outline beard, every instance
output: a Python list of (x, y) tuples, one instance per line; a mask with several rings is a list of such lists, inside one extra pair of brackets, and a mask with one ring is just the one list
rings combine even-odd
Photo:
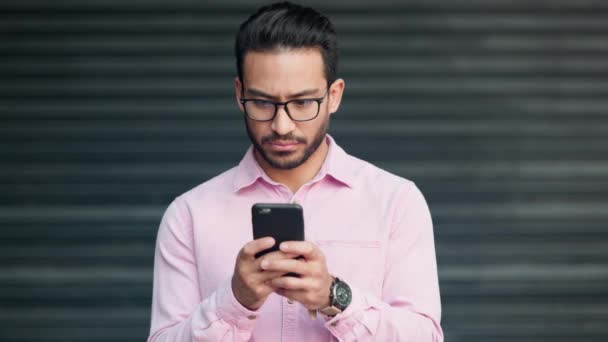
[[(305, 138), (296, 136), (292, 134), (282, 135), (282, 136), (275, 133), (261, 138), (259, 143), (254, 136), (249, 126), (247, 118), (245, 116), (245, 122), (248, 135), (255, 149), (270, 166), (277, 169), (286, 170), (293, 169), (301, 165), (308, 160), (313, 153), (317, 150), (325, 138), (329, 127), (329, 118), (328, 116), (323, 124), (316, 133), (310, 145)], [(262, 145), (275, 141), (282, 141), (295, 141), (305, 145), (306, 147), (303, 153), (299, 158), (293, 159), (288, 159), (287, 157), (297, 152), (291, 151), (283, 151), (269, 152), (263, 149)]]

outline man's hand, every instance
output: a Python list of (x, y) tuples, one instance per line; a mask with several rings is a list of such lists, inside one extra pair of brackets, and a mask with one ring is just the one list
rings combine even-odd
[(231, 283), (233, 292), (236, 299), (245, 307), (251, 310), (256, 310), (260, 308), (265, 301), (269, 294), (275, 291), (276, 287), (272, 286), (269, 281), (274, 278), (282, 276), (285, 272), (274, 272), (262, 270), (260, 263), (264, 260), (280, 260), (294, 258), (298, 256), (278, 251), (269, 253), (257, 259), (255, 258), (255, 254), (271, 247), (275, 244), (274, 238), (268, 237), (259, 239), (254, 240), (244, 245), (237, 257), (235, 268)]
[(280, 244), (280, 251), (286, 254), (302, 256), (302, 258), (296, 259), (289, 258), (273, 259), (268, 259), (263, 261), (260, 266), (268, 272), (275, 274), (285, 274), (291, 272), (299, 274), (299, 277), (285, 276), (281, 276), (270, 280), (270, 285), (275, 288), (277, 293), (288, 298), (299, 302), (310, 310), (316, 310), (324, 308), (329, 305), (329, 291), (333, 278), (328, 272), (324, 255), (320, 249), (314, 244), (308, 241), (291, 241)]

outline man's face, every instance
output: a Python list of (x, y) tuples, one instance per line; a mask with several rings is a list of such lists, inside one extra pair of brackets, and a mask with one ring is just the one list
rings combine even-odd
[[(243, 62), (243, 81), (236, 79), (235, 86), (237, 98), (257, 99), (278, 102), (300, 99), (321, 98), (328, 92), (322, 56), (318, 49), (292, 49), (267, 52), (247, 52)], [(343, 87), (343, 80), (337, 80), (319, 107), (319, 116), (310, 121), (298, 122), (291, 120), (287, 114), (284, 106), (279, 106), (276, 115), (272, 121), (261, 122), (246, 118), (247, 132), (257, 152), (271, 167), (279, 169), (293, 169), (303, 164), (315, 152), (324, 140), (329, 124), (330, 113), (335, 112), (339, 105)], [(242, 111), (245, 110), (239, 102)]]

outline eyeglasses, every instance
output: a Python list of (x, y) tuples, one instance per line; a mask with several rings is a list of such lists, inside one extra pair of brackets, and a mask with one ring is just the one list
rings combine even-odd
[(248, 99), (242, 98), (240, 101), (244, 108), (245, 114), (251, 119), (257, 121), (272, 121), (275, 117), (278, 111), (278, 106), (284, 106), (286, 112), (291, 120), (300, 122), (313, 120), (317, 117), (320, 111), (320, 105), (328, 94), (329, 88), (323, 97), (318, 98), (296, 99), (284, 102), (276, 102), (259, 99)]

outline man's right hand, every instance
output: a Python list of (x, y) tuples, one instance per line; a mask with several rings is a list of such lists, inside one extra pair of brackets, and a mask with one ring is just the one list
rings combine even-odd
[(237, 257), (234, 272), (231, 283), (233, 292), (235, 297), (242, 305), (250, 310), (256, 310), (260, 308), (270, 294), (277, 289), (270, 285), (269, 280), (282, 276), (285, 273), (266, 271), (262, 270), (260, 265), (263, 260), (288, 259), (292, 259), (298, 256), (278, 251), (269, 253), (256, 259), (256, 254), (273, 246), (275, 242), (273, 238), (269, 237), (266, 237), (251, 241), (244, 245)]

